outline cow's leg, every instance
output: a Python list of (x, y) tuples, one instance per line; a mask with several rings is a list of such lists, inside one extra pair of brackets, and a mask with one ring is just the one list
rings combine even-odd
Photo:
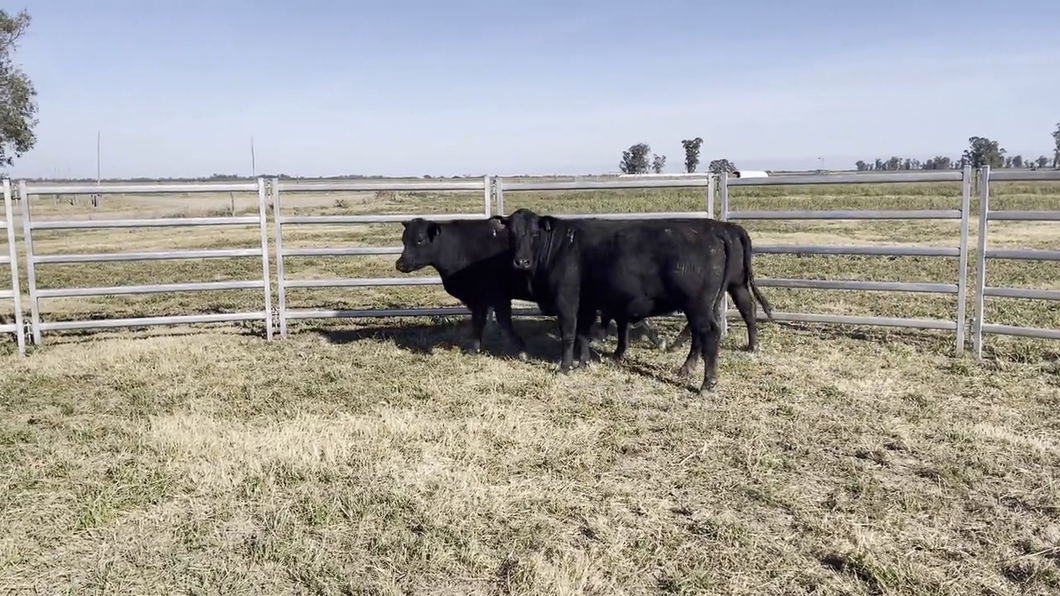
[(702, 354), (704, 362), (704, 374), (699, 393), (701, 397), (713, 390), (717, 382), (717, 362), (721, 336), (721, 328), (717, 321), (712, 317), (707, 317), (702, 344)]
[(657, 333), (649, 324), (649, 319), (644, 319), (636, 325), (643, 329), (645, 335), (651, 343), (661, 350), (666, 351), (666, 341), (660, 338)]
[(756, 305), (748, 287), (743, 285), (734, 285), (729, 288), (729, 293), (737, 307), (745, 323), (747, 330), (748, 342), (745, 347), (745, 351), (750, 352), (754, 352), (757, 346), (756, 313)]
[(670, 343), (668, 347), (664, 348), (667, 351), (673, 351), (680, 345), (691, 337), (691, 330), (689, 324), (686, 322), (685, 326), (681, 330), (676, 338)]
[(717, 362), (721, 336), (721, 327), (717, 308), (723, 303), (725, 293), (719, 288), (716, 299), (709, 303), (696, 305), (688, 312), (693, 331), (702, 337), (701, 344), (704, 363), (704, 376), (699, 392), (699, 396), (704, 396), (716, 386), (717, 378)]
[(610, 316), (601, 313), (599, 323), (599, 327), (593, 335), (594, 339), (601, 341), (605, 341), (609, 333), (609, 326), (612, 320)]
[(702, 349), (701, 345), (702, 341), (702, 336), (692, 330), (692, 326), (690, 322), (685, 326), (691, 339), (691, 344), (689, 352), (683, 365), (677, 370), (677, 375), (681, 377), (686, 377), (690, 375), (693, 369), (697, 366)]
[(472, 328), (471, 335), (471, 343), (465, 348), (465, 352), (470, 355), (476, 354), (480, 350), (482, 341), (483, 334), (487, 319), (489, 310), (487, 306), (481, 305), (468, 306), (471, 311), (471, 324)]
[(494, 310), (498, 324), (508, 341), (516, 348), (519, 360), (525, 361), (527, 358), (525, 343), (519, 334), (515, 331), (512, 320), (512, 311), (510, 302), (505, 302), (494, 305)]
[(616, 323), (617, 345), (612, 357), (616, 361), (621, 359), (628, 347), (629, 329), (629, 321), (623, 315), (615, 318)]
[(573, 358), (576, 335), (577, 314), (574, 309), (566, 308), (560, 308), (557, 316), (557, 320), (560, 330), (562, 348), (563, 348), (559, 370), (560, 373), (565, 374), (569, 372), (573, 362)]
[(590, 346), (592, 329), (597, 320), (597, 314), (595, 309), (580, 309), (577, 316), (576, 333), (576, 350), (578, 353), (578, 361), (583, 365), (589, 364), (591, 360)]

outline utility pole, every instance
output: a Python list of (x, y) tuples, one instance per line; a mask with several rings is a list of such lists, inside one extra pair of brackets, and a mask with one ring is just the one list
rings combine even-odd
[[(101, 130), (97, 130), (97, 186), (101, 185)], [(94, 207), (98, 208), (101, 201), (101, 196), (98, 192), (92, 195), (92, 202)]]

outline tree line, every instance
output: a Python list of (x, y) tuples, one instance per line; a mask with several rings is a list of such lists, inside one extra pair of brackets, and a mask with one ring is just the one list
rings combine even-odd
[(1060, 122), (1051, 134), (1054, 142), (1054, 154), (1052, 158), (1042, 155), (1035, 159), (1025, 158), (1021, 155), (1006, 155), (1007, 151), (996, 141), (985, 137), (974, 136), (969, 138), (969, 146), (959, 158), (954, 159), (944, 156), (937, 156), (924, 161), (918, 159), (893, 156), (886, 160), (877, 158), (873, 163), (859, 160), (854, 164), (858, 171), (928, 170), (962, 169), (966, 165), (976, 168), (988, 166), (994, 169), (1042, 169), (1050, 167), (1060, 168)]

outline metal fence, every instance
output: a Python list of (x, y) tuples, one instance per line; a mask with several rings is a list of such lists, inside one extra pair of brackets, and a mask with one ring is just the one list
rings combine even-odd
[[(491, 177), (486, 176), (477, 181), (440, 181), (425, 183), (364, 183), (348, 182), (292, 183), (274, 178), (272, 184), (273, 212), (276, 250), (279, 328), (281, 337), (287, 337), (287, 321), (302, 319), (456, 315), (470, 314), (465, 307), (390, 309), (335, 310), (331, 309), (288, 309), (286, 290), (296, 288), (361, 288), (387, 286), (441, 285), (441, 278), (415, 276), (382, 278), (363, 278), (287, 279), (284, 268), (284, 257), (329, 256), (363, 256), (400, 255), (403, 247), (287, 248), (283, 247), (283, 225), (398, 223), (417, 217), (429, 218), (435, 221), (476, 220), (491, 216)], [(432, 214), (340, 215), (292, 216), (282, 214), (282, 195), (286, 192), (354, 192), (358, 191), (395, 191), (418, 192), (477, 191), (483, 193), (483, 211), (478, 213)]]
[(973, 348), (978, 358), (982, 358), (983, 334), (991, 334), (1060, 340), (1060, 330), (984, 323), (985, 298), (990, 297), (1060, 301), (1060, 290), (1046, 290), (989, 286), (987, 282), (987, 259), (1011, 259), (1027, 261), (1043, 261), (1060, 262), (1060, 250), (1000, 249), (988, 249), (989, 223), (993, 221), (1025, 221), (1060, 222), (1060, 211), (1004, 210), (990, 211), (990, 181), (1060, 181), (1060, 171), (1054, 170), (1024, 171), (1000, 171), (993, 173), (988, 166), (980, 168), (980, 188), (979, 223), (976, 276), (978, 285), (972, 327)]
[[(61, 185), (19, 183), (22, 210), (33, 343), (40, 345), (42, 331), (73, 330), (246, 321), (263, 321), (267, 338), (272, 340), (272, 315), (266, 216), (266, 191), (264, 179), (260, 178), (255, 182), (232, 183)], [(136, 193), (151, 194), (188, 193), (192, 194), (246, 192), (258, 192), (259, 211), (256, 216), (156, 218), (100, 220), (32, 221), (31, 210), (33, 196), (49, 194), (85, 194)], [(39, 230), (109, 229), (136, 229), (153, 227), (228, 226), (258, 224), (261, 236), (260, 247), (252, 249), (177, 250), (150, 252), (126, 252), (83, 254), (59, 254), (39, 255), (34, 252), (33, 232)], [(36, 272), (37, 265), (106, 262), (124, 262), (190, 259), (213, 259), (257, 256), (262, 262), (262, 279), (244, 281), (202, 282), (122, 286), (43, 289), (37, 287)], [(262, 310), (247, 312), (68, 321), (42, 321), (38, 302), (43, 298), (56, 298), (148, 294), (233, 289), (262, 289), (264, 302)]]
[(20, 356), (25, 354), (25, 332), (24, 328), (17, 254), (16, 236), (14, 226), (13, 204), (10, 180), (5, 177), (2, 181), (2, 187), (4, 206), (4, 219), (2, 225), (6, 230), (8, 249), (8, 254), (0, 257), (0, 265), (5, 264), (9, 265), (11, 280), (10, 289), (0, 290), (0, 299), (13, 300), (13, 323), (0, 325), (0, 333), (15, 333)]
[[(664, 179), (651, 177), (603, 181), (525, 182), (487, 176), (477, 180), (387, 183), (286, 181), (277, 179), (230, 183), (67, 185), (19, 183), (33, 342), (40, 346), (43, 331), (247, 321), (264, 321), (267, 338), (273, 337), (267, 218), (269, 186), (272, 195), (280, 335), (286, 338), (288, 321), (304, 319), (455, 315), (470, 314), (464, 307), (340, 310), (287, 308), (286, 290), (297, 288), (361, 288), (387, 286), (440, 285), (440, 278), (417, 276), (347, 279), (287, 279), (284, 270), (284, 257), (362, 256), (399, 255), (402, 247), (285, 248), (283, 228), (290, 225), (398, 223), (418, 216), (438, 221), (472, 220), (490, 216), (495, 196), (496, 212), (505, 213), (505, 192), (703, 188), (703, 211), (630, 213), (554, 214), (560, 217), (623, 220), (670, 218), (714, 218), (716, 193), (719, 199), (718, 219), (727, 221), (774, 220), (948, 220), (960, 222), (960, 239), (957, 247), (832, 246), (755, 244), (755, 254), (893, 256), (959, 258), (959, 273), (955, 283), (924, 283), (758, 278), (763, 287), (954, 294), (958, 302), (954, 320), (851, 316), (811, 313), (773, 312), (776, 321), (899, 327), (953, 331), (958, 352), (965, 348), (972, 169), (876, 174), (801, 175), (735, 179), (723, 174), (717, 177)], [(961, 182), (960, 208), (936, 210), (766, 211), (730, 210), (730, 187), (933, 182)], [(30, 199), (41, 195), (117, 193), (222, 193), (258, 191), (257, 216), (59, 221), (32, 221)], [(47, 230), (245, 225), (258, 224), (261, 236), (260, 248), (38, 255), (34, 250), (34, 231)], [(988, 286), (986, 259), (1060, 261), (1060, 250), (1003, 250), (987, 248), (989, 221), (1060, 221), (1060, 211), (990, 211), (990, 181), (1060, 181), (1060, 171), (1000, 171), (980, 170), (980, 212), (976, 279), (979, 287), (970, 326), (975, 353), (981, 357), (984, 333), (1060, 339), (1060, 330), (986, 324), (983, 318), (985, 297), (1060, 300), (1060, 291)], [(35, 268), (46, 264), (258, 257), (262, 264), (262, 279), (246, 281), (200, 282), (85, 288), (38, 289)], [(41, 321), (39, 299), (220, 290), (262, 289), (263, 311), (74, 321)], [(283, 215), (282, 196), (289, 193), (335, 191), (482, 192), (482, 212), (468, 213), (353, 215)], [(0, 326), (0, 332), (14, 332), (24, 355), (25, 338), (19, 282), (12, 188), (6, 179), (3, 185), (9, 256), (0, 256), (0, 264), (8, 263), (12, 271), (12, 290), (0, 290), (0, 297), (14, 300), (15, 323)], [(519, 315), (540, 315), (534, 304), (512, 310)], [(739, 317), (738, 311), (728, 309), (726, 297), (726, 319)]]
[[(957, 352), (963, 351), (965, 343), (967, 271), (971, 180), (971, 167), (966, 167), (961, 171), (931, 171), (896, 174), (827, 175), (729, 179), (724, 172), (720, 177), (720, 220), (960, 220), (960, 238), (958, 247), (893, 247), (854, 245), (834, 246), (786, 245), (754, 245), (754, 252), (761, 254), (910, 256), (958, 258), (960, 262), (957, 283), (914, 283), (841, 280), (779, 279), (757, 278), (756, 284), (767, 287), (894, 292), (911, 292), (956, 294), (958, 302), (955, 320), (871, 317), (803, 313), (773, 312), (774, 320), (783, 321), (899, 327), (955, 331)], [(949, 210), (763, 211), (729, 211), (729, 187), (800, 185), (891, 183), (922, 183), (927, 182), (962, 182), (960, 209)], [(738, 311), (727, 310), (727, 318), (739, 317)]]

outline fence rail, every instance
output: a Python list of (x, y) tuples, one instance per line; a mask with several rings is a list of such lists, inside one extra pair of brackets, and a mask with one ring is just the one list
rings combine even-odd
[[(440, 277), (427, 277), (294, 279), (286, 278), (284, 257), (309, 256), (375, 256), (400, 254), (403, 247), (361, 247), (285, 248), (283, 240), (283, 226), (288, 225), (398, 223), (418, 217), (429, 218), (436, 221), (478, 220), (492, 215), (491, 177), (485, 175), (480, 181), (441, 181), (422, 183), (364, 183), (354, 182), (292, 183), (273, 178), (271, 182), (277, 273), (277, 308), (281, 338), (286, 338), (288, 321), (304, 319), (463, 315), (471, 312), (463, 307), (430, 308), (334, 310), (326, 309), (290, 309), (287, 305), (287, 290), (313, 288), (359, 288), (389, 286), (441, 285)], [(477, 191), (483, 193), (483, 211), (478, 213), (290, 216), (282, 213), (282, 194), (312, 191), (387, 191), (428, 192)]]
[[(773, 312), (774, 320), (782, 321), (898, 327), (955, 331), (955, 351), (962, 352), (965, 345), (968, 242), (972, 169), (967, 165), (961, 172), (941, 171), (878, 175), (835, 175), (729, 179), (725, 172), (720, 177), (720, 221), (743, 220), (956, 220), (960, 222), (960, 238), (958, 247), (948, 248), (858, 246), (825, 247), (821, 246), (775, 245), (754, 248), (755, 253), (780, 254), (851, 254), (881, 256), (957, 257), (960, 263), (957, 283), (916, 283), (839, 280), (780, 279), (760, 278), (755, 283), (764, 287), (893, 292), (918, 292), (956, 295), (958, 303), (954, 320), (829, 315), (808, 313)], [(916, 183), (961, 181), (960, 209), (951, 210), (892, 210), (860, 211), (844, 210), (828, 211), (816, 210), (794, 211), (730, 211), (729, 187), (798, 184), (881, 183)], [(730, 297), (725, 297), (726, 316), (722, 318), (723, 333), (727, 332), (727, 319), (739, 317), (739, 312), (728, 308)]]
[(984, 345), (984, 335), (989, 334), (1060, 340), (1060, 329), (1050, 329), (985, 323), (985, 302), (987, 297), (1060, 301), (1060, 291), (989, 286), (987, 275), (987, 259), (1006, 259), (1030, 261), (1060, 261), (1060, 250), (1006, 249), (989, 249), (989, 222), (1021, 221), (1060, 222), (1060, 211), (1046, 211), (990, 210), (990, 181), (1060, 181), (1060, 171), (1048, 170), (1017, 172), (992, 172), (988, 165), (979, 170), (980, 188), (979, 225), (977, 255), (977, 288), (972, 328), (973, 349), (977, 357), (981, 359)]
[(4, 219), (2, 224), (6, 231), (8, 254), (4, 256), (0, 255), (0, 265), (7, 264), (11, 275), (10, 289), (0, 290), (0, 299), (13, 301), (13, 322), (0, 325), (0, 333), (15, 333), (19, 355), (25, 355), (25, 334), (22, 307), (17, 253), (16, 236), (14, 226), (14, 218), (12, 194), (9, 180), (5, 178), (2, 182), (2, 188), (4, 207)]
[[(31, 328), (34, 344), (41, 345), (43, 331), (72, 330), (248, 321), (260, 321), (264, 323), (267, 339), (272, 340), (272, 312), (267, 225), (266, 192), (264, 180), (260, 178), (255, 183), (127, 185), (33, 185), (21, 181), (19, 187), (22, 206), (23, 228), (31, 317)], [(256, 192), (258, 196), (258, 216), (100, 220), (34, 221), (31, 214), (33, 195), (57, 194), (139, 193), (144, 194), (243, 192)], [(230, 249), (38, 255), (34, 249), (34, 231), (50, 230), (143, 228), (154, 227), (229, 226), (258, 224), (260, 231), (260, 246), (256, 249)], [(64, 288), (37, 288), (36, 272), (37, 265), (103, 262), (125, 262), (236, 257), (259, 257), (262, 264), (262, 277), (258, 280)], [(181, 315), (94, 320), (42, 321), (39, 302), (43, 298), (57, 298), (146, 294), (259, 288), (263, 291), (263, 307), (261, 311), (212, 314)]]

